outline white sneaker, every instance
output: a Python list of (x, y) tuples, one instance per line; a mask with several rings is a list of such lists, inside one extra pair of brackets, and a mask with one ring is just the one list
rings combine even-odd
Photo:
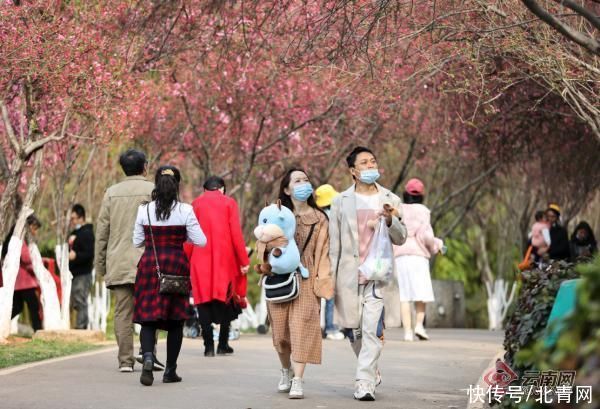
[(328, 333), (326, 336), (326, 339), (333, 340), (344, 340), (345, 338), (344, 334), (343, 333), (339, 331), (335, 331), (335, 332)]
[(404, 333), (404, 341), (409, 342), (410, 342), (414, 341), (414, 337), (413, 332), (412, 330), (405, 330)]
[(376, 377), (375, 386), (379, 386), (382, 382), (382, 378), (381, 374), (379, 370), (377, 370), (376, 373)]
[(282, 393), (291, 391), (290, 390), (292, 385), (293, 371), (290, 367), (290, 369), (281, 368), (281, 375), (278, 386), (278, 391)]
[(417, 337), (421, 340), (429, 340), (429, 337), (426, 332), (423, 326), (421, 325), (417, 325), (414, 332)]
[(132, 373), (133, 371), (133, 367), (131, 366), (121, 366), (119, 369), (120, 372), (123, 373)]
[(289, 398), (292, 399), (302, 399), (304, 398), (303, 391), (303, 379), (299, 377), (293, 377), (290, 390), (289, 393)]
[(363, 381), (358, 381), (356, 387), (354, 394), (354, 399), (362, 401), (375, 401), (375, 396), (374, 387)]

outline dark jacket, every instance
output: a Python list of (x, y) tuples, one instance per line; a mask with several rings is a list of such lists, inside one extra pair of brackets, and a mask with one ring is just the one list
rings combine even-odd
[[(575, 260), (581, 257), (590, 257), (597, 253), (598, 250), (597, 243), (595, 236), (591, 227), (586, 221), (582, 221), (575, 228), (571, 237), (570, 245), (571, 253), (571, 257)], [(577, 236), (577, 232), (581, 229), (586, 230), (587, 234), (586, 239), (580, 240)]]
[(557, 260), (566, 260), (570, 258), (570, 248), (568, 234), (565, 228), (558, 224), (554, 224), (550, 229), (550, 234), (551, 242), (550, 247), (548, 252), (550, 259)]
[(91, 274), (93, 268), (94, 252), (94, 247), (95, 239), (92, 224), (85, 224), (80, 228), (73, 231), (70, 235), (75, 236), (71, 249), (76, 253), (76, 259), (69, 261), (69, 268), (73, 276), (88, 274)]

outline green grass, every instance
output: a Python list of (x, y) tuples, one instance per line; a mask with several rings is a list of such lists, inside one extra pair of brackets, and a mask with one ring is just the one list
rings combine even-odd
[(32, 340), (21, 343), (5, 345), (0, 346), (0, 368), (4, 368), (21, 364), (59, 357), (96, 349), (100, 347), (99, 345), (79, 342), (46, 341), (42, 340)]

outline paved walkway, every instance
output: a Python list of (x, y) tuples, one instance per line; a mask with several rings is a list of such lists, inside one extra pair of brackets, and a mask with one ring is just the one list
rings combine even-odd
[[(355, 359), (347, 341), (324, 341), (324, 360), (322, 366), (308, 366), (305, 376), (305, 399), (301, 401), (289, 401), (286, 394), (276, 394), (279, 365), (269, 336), (243, 335), (241, 339), (231, 343), (236, 351), (233, 356), (204, 358), (202, 340), (185, 339), (179, 363), (179, 373), (184, 379), (180, 384), (162, 384), (159, 372), (155, 374), (155, 384), (151, 387), (143, 387), (139, 382), (139, 365), (133, 374), (122, 374), (117, 371), (116, 352), (112, 349), (95, 354), (41, 365), (7, 374), (0, 371), (0, 406), (4, 409), (166, 409), (174, 408), (213, 409), (320, 408), (327, 409), (367, 407), (374, 409), (403, 408), (407, 409), (466, 408), (468, 399), (466, 393), (460, 390), (475, 382), (501, 346), (502, 334), (479, 330), (461, 330), (440, 329), (429, 331), (432, 341), (408, 343), (401, 342), (401, 330), (387, 330), (381, 365), (383, 383), (378, 389), (376, 403), (360, 402), (352, 400)], [(159, 348), (159, 358), (164, 361), (164, 343)]]

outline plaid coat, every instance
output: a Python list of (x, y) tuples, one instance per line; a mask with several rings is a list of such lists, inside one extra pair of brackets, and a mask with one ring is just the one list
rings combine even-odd
[[(189, 305), (189, 295), (159, 294), (159, 283), (150, 234), (149, 226), (144, 226), (145, 240), (145, 249), (138, 265), (134, 294), (134, 312), (133, 321), (140, 324), (150, 321), (156, 321), (160, 323), (169, 320), (183, 320), (187, 318), (186, 309)], [(189, 262), (183, 250), (183, 244), (186, 240), (186, 225), (174, 225), (172, 226), (152, 226), (158, 259), (161, 273), (169, 275), (185, 275), (189, 276), (190, 272)]]

